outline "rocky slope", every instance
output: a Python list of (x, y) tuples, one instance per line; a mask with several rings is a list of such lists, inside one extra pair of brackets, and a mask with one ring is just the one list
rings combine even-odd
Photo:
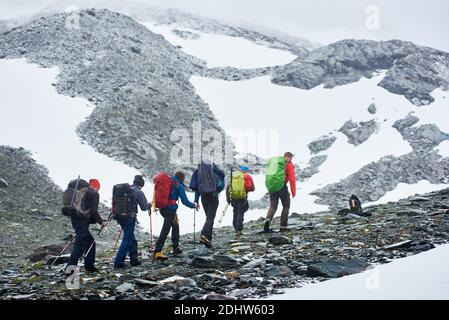
[[(58, 188), (48, 176), (48, 170), (31, 159), (31, 154), (22, 148), (13, 148), (6, 146), (0, 146), (0, 267), (2, 268), (23, 263), (36, 248), (57, 244), (48, 254), (53, 255), (60, 252), (59, 246), (66, 243), (65, 239), (74, 232), (69, 219), (61, 216), (62, 190)], [(116, 227), (111, 224), (111, 228), (103, 233), (99, 243), (100, 248), (114, 238)], [(101, 207), (101, 213), (105, 220), (108, 215), (106, 208)], [(37, 251), (42, 253), (42, 249)]]
[[(183, 254), (163, 262), (153, 262), (144, 258), (142, 266), (118, 271), (110, 268), (111, 250), (100, 252), (98, 262), (101, 271), (94, 275), (85, 273), (81, 267), (81, 286), (79, 290), (67, 290), (61, 272), (63, 264), (51, 270), (45, 269), (42, 263), (11, 267), (3, 270), (0, 275), (0, 299), (103, 299), (107, 300), (138, 299), (234, 299), (255, 298), (282, 293), (282, 288), (300, 286), (306, 283), (325, 280), (363, 271), (370, 265), (382, 263), (431, 249), (435, 246), (449, 241), (449, 214), (443, 212), (449, 208), (449, 189), (420, 196), (416, 196), (393, 203), (365, 208), (370, 217), (362, 217), (352, 214), (339, 215), (328, 213), (305, 215), (291, 214), (289, 221), (291, 230), (282, 234), (275, 232), (262, 234), (263, 220), (246, 223), (243, 236), (236, 236), (229, 226), (215, 231), (213, 251), (192, 243), (192, 235), (182, 236)], [(141, 251), (146, 252), (146, 243), (140, 242)], [(272, 226), (276, 229), (280, 220), (276, 219)]]
[(358, 81), (362, 77), (371, 77), (376, 70), (388, 70), (387, 74), (378, 85), (393, 93), (403, 95), (413, 103), (418, 106), (429, 104), (434, 101), (430, 94), (434, 89), (441, 87), (445, 90), (449, 90), (449, 54), (431, 48), (419, 46), (412, 43), (398, 40), (382, 41), (359, 40), (347, 39), (313, 50), (304, 57), (300, 57), (275, 71), (272, 81), (277, 84), (297, 87), (303, 89), (310, 89), (324, 83), (324, 87), (329, 88)]
[(213, 128), (221, 131), (219, 125), (207, 106), (194, 91), (189, 79), (194, 70), (202, 67), (202, 62), (186, 54), (166, 41), (162, 36), (153, 33), (143, 26), (127, 16), (106, 10), (85, 10), (80, 13), (80, 29), (66, 29), (67, 14), (58, 14), (36, 20), (27, 25), (15, 28), (0, 36), (0, 58), (27, 58), (30, 62), (37, 63), (46, 67), (59, 66), (60, 74), (56, 86), (58, 93), (85, 98), (97, 106), (88, 119), (79, 126), (77, 133), (98, 151), (123, 162), (148, 174), (169, 168), (169, 152), (174, 144), (169, 138), (172, 131), (176, 128), (189, 128), (192, 120), (202, 121), (202, 129)]

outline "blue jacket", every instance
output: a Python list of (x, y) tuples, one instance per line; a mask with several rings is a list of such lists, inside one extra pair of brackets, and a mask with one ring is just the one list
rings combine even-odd
[[(186, 206), (190, 208), (195, 208), (195, 204), (189, 201), (189, 200), (186, 194), (184, 183), (179, 179), (175, 176), (174, 175), (171, 179), (177, 183), (177, 187), (175, 186), (174, 185), (169, 196), (169, 200), (176, 200), (176, 201), (180, 198), (182, 203)], [(166, 208), (176, 211), (177, 211), (178, 207), (178, 204), (172, 204), (174, 205), (170, 205)]]

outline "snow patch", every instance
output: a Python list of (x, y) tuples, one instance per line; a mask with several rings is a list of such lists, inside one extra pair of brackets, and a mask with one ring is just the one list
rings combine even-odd
[(206, 61), (209, 68), (222, 67), (253, 68), (270, 66), (287, 64), (297, 57), (288, 52), (270, 48), (255, 44), (248, 40), (236, 37), (214, 34), (205, 33), (185, 28), (178, 28), (178, 29), (192, 32), (200, 35), (200, 39), (183, 39), (172, 32), (173, 27), (165, 25), (157, 25), (153, 23), (140, 22), (153, 32), (163, 35), (165, 39), (175, 46), (182, 46), (182, 50), (186, 53), (194, 56)]
[(374, 202), (363, 204), (364, 207), (375, 205), (384, 204), (390, 202), (395, 202), (402, 199), (406, 198), (409, 196), (417, 194), (423, 194), (444, 189), (449, 186), (445, 184), (433, 184), (426, 180), (422, 180), (417, 183), (413, 184), (399, 183), (395, 189), (388, 192), (378, 200)]
[(449, 142), (448, 140), (444, 140), (446, 141), (441, 142), (437, 148), (439, 152), (439, 156), (440, 155), (443, 157), (449, 157)]
[(413, 300), (418, 299), (449, 299), (449, 267), (449, 245), (445, 244), (429, 251), (412, 256), (395, 260), (390, 263), (378, 266), (361, 273), (306, 286), (301, 288), (285, 289), (285, 294), (270, 296), (266, 299), (275, 300), (279, 299), (292, 300), (302, 300), (327, 299), (344, 300), (348, 299), (361, 300), (380, 299), (384, 300), (401, 299)]

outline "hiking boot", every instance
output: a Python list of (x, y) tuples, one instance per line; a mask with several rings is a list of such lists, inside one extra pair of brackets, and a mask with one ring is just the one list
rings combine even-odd
[(130, 262), (130, 265), (133, 267), (140, 266), (142, 263), (138, 260), (134, 260)]
[(174, 249), (173, 247), (173, 256), (176, 256), (182, 254), (183, 252), (179, 247), (175, 247)]
[(155, 252), (153, 255), (153, 261), (164, 261), (168, 259), (162, 252)]
[(265, 233), (269, 233), (270, 229), (270, 220), (268, 219), (267, 218), (264, 224), (264, 231)]
[(202, 235), (200, 239), (200, 242), (204, 244), (207, 248), (212, 248), (212, 243), (210, 241), (206, 236)]
[(115, 263), (114, 265), (114, 269), (121, 269), (125, 268), (125, 264), (123, 263)]
[(282, 232), (287, 232), (292, 230), (287, 226), (280, 226), (280, 227), (279, 231)]
[(242, 231), (236, 231), (235, 233), (236, 237), (239, 237), (243, 235)]
[(88, 273), (95, 273), (99, 271), (99, 269), (95, 267), (85, 267), (85, 271)]

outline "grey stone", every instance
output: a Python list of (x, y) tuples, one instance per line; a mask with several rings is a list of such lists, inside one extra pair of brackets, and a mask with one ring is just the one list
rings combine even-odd
[(273, 234), (269, 239), (269, 243), (274, 245), (278, 245), (291, 244), (292, 242), (293, 241), (289, 238), (285, 236), (277, 234)]
[(0, 177), (0, 188), (7, 188), (8, 186), (8, 185), (7, 181), (3, 178)]
[(368, 264), (365, 260), (355, 258), (343, 261), (339, 261), (329, 260), (316, 263), (308, 266), (307, 275), (313, 277), (317, 277), (317, 276), (329, 278), (335, 278), (356, 273), (362, 272), (367, 268)]
[(116, 287), (115, 290), (116, 292), (123, 293), (131, 291), (134, 291), (135, 288), (133, 284), (124, 282), (126, 283), (124, 283)]
[(377, 110), (375, 103), (371, 103), (368, 108), (369, 109), (367, 109), (370, 114), (376, 114)]
[(276, 266), (271, 266), (266, 268), (265, 270), (265, 274), (270, 277), (290, 277), (294, 275), (294, 273), (289, 267), (285, 266), (281, 266), (275, 265)]

